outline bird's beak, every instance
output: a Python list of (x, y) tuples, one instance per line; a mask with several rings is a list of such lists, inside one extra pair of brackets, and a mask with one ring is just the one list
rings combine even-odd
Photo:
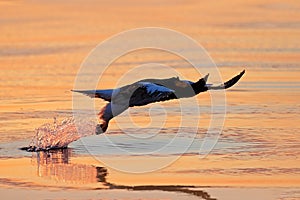
[(209, 75), (208, 73), (204, 78), (203, 78), (205, 82), (207, 82)]

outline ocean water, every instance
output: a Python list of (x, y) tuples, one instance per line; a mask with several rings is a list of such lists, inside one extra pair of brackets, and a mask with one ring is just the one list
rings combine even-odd
[[(272, 187), (281, 188), (277, 199), (299, 199), (300, 153), (299, 121), (300, 117), (300, 65), (300, 48), (299, 3), (294, 1), (282, 2), (253, 1), (246, 4), (232, 1), (238, 7), (232, 12), (226, 1), (219, 1), (226, 9), (217, 8), (210, 2), (179, 1), (173, 5), (166, 1), (161, 3), (169, 6), (167, 10), (156, 8), (150, 3), (145, 4), (132, 2), (135, 6), (124, 9), (106, 2), (82, 6), (78, 0), (72, 6), (67, 2), (46, 2), (42, 3), (32, 2), (27, 5), (17, 1), (7, 2), (0, 2), (8, 8), (2, 11), (4, 17), (1, 21), (0, 55), (0, 160), (31, 158), (35, 171), (40, 158), (44, 163), (39, 177), (57, 178), (64, 169), (59, 167), (66, 153), (50, 152), (48, 157), (52, 158), (58, 155), (60, 162), (52, 161), (47, 165), (47, 156), (39, 157), (39, 153), (29, 153), (18, 149), (29, 145), (38, 128), (47, 123), (53, 125), (54, 118), (59, 122), (69, 118), (77, 111), (73, 104), (71, 91), (75, 86), (80, 66), (92, 49), (100, 42), (121, 31), (136, 27), (153, 26), (165, 27), (179, 31), (193, 38), (205, 48), (220, 72), (223, 80), (229, 79), (244, 69), (246, 73), (236, 86), (226, 91), (226, 113), (221, 135), (212, 135), (216, 142), (213, 149), (203, 148), (203, 142), (211, 137), (207, 132), (212, 118), (210, 93), (200, 94), (196, 98), (157, 103), (142, 107), (135, 107), (112, 120), (106, 133), (101, 135), (95, 135), (91, 127), (82, 138), (69, 144), (67, 156), (72, 167), (66, 167), (70, 174), (63, 174), (59, 184), (66, 180), (72, 181), (72, 172), (91, 171), (93, 181), (88, 182), (94, 187), (99, 181), (93, 179), (97, 174), (97, 169), (88, 164), (82, 167), (71, 162), (77, 159), (90, 156), (123, 159), (148, 157), (169, 158), (177, 157), (190, 158), (191, 165), (180, 164), (164, 169), (166, 174), (170, 174), (168, 185), (221, 186), (247, 187), (247, 179), (252, 181), (250, 187), (265, 187), (270, 192)], [(200, 56), (194, 59), (202, 64), (199, 74), (190, 63), (178, 56), (165, 51), (149, 49), (141, 49), (122, 56), (112, 62), (97, 82), (97, 88), (103, 89), (131, 83), (144, 78), (165, 78), (173, 76), (195, 81), (210, 71), (210, 62)], [(93, 100), (76, 94), (75, 97), (91, 103), (96, 112), (106, 104), (100, 99)], [(193, 55), (197, 50), (187, 48), (184, 44), (171, 42), (173, 47), (179, 50), (183, 49)], [(223, 189), (210, 191), (217, 197), (233, 196), (231, 192), (226, 193)], [(1, 184), (17, 187), (12, 180), (5, 180), (5, 172), (1, 173)], [(221, 183), (208, 178), (201, 180), (207, 175), (227, 178)], [(126, 186), (136, 184), (126, 179), (119, 176)], [(54, 9), (53, 17), (47, 15), (49, 6)], [(201, 152), (207, 154), (204, 160), (198, 161)], [(213, 82), (217, 74), (210, 74), (209, 81)], [(92, 70), (81, 77), (93, 77)], [(148, 181), (152, 185), (162, 185), (159, 181)], [(165, 16), (158, 18), (148, 9), (153, 7), (157, 16)], [(142, 186), (148, 183), (146, 179), (137, 183)], [(156, 192), (157, 198), (163, 197), (164, 193)], [(186, 10), (187, 15), (181, 15), (182, 9)], [(145, 162), (140, 167), (152, 165)], [(25, 176), (24, 180), (36, 181)], [(115, 178), (116, 185), (123, 185), (118, 183), (119, 179)], [(151, 195), (145, 193), (145, 200)], [(144, 196), (138, 191), (133, 191), (137, 194)], [(81, 16), (76, 12), (80, 8)], [(201, 162), (205, 162), (208, 166), (203, 166)], [(181, 174), (181, 179), (174, 179)], [(83, 87), (90, 84), (81, 83)], [(70, 131), (74, 128), (64, 127)], [(127, 41), (135, 41), (133, 37)], [(196, 182), (193, 177), (200, 178)], [(190, 197), (182, 195), (182, 199)], [(118, 47), (110, 46), (112, 50)], [(240, 183), (236, 177), (241, 177)], [(258, 190), (253, 193), (261, 194)], [(182, 118), (186, 119), (182, 125)], [(105, 184), (99, 188), (106, 188)], [(177, 190), (183, 190), (180, 186)], [(23, 189), (19, 188), (21, 194)]]

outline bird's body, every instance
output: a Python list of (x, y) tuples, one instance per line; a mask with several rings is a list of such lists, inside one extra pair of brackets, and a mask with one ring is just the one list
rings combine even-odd
[(114, 117), (120, 114), (124, 111), (130, 107), (147, 105), (148, 104), (161, 101), (165, 101), (173, 99), (186, 98), (194, 96), (202, 92), (209, 90), (214, 90), (225, 89), (230, 87), (234, 85), (243, 75), (246, 71), (242, 71), (241, 73), (223, 84), (216, 86), (207, 83), (208, 75), (200, 79), (196, 82), (181, 80), (177, 77), (170, 78), (166, 79), (147, 79), (141, 80), (129, 85), (114, 89), (98, 90), (73, 90), (71, 91), (82, 93), (93, 98), (101, 98), (109, 103), (104, 106), (98, 114), (99, 118), (99, 124), (97, 125), (96, 132), (98, 134), (105, 132), (108, 126), (109, 121)]

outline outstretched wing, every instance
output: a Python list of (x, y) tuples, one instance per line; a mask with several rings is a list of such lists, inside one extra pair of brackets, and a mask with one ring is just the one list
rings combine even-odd
[(71, 90), (72, 92), (76, 92), (84, 94), (92, 98), (100, 98), (106, 101), (111, 101), (112, 95), (114, 90), (112, 89), (108, 89), (104, 90)]
[(226, 89), (231, 87), (238, 82), (243, 75), (244, 75), (245, 71), (244, 69), (242, 72), (228, 81), (220, 85), (216, 86), (209, 84), (206, 85), (209, 91), (210, 90), (215, 90)]
[(172, 99), (176, 99), (175, 91), (166, 87), (152, 83), (148, 82), (139, 82), (138, 85), (139, 87), (135, 90), (130, 98), (130, 102), (129, 107), (137, 106), (148, 105), (146, 104), (162, 101), (166, 101)]
[(139, 86), (132, 92), (132, 95), (130, 96), (129, 105), (130, 107), (137, 106), (141, 106), (156, 102), (169, 100), (172, 99), (176, 99), (175, 91), (166, 87), (152, 83), (148, 82), (139, 82), (135, 85)]

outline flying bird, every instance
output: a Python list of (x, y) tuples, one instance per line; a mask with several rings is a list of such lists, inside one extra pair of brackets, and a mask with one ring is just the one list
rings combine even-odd
[(107, 130), (109, 122), (112, 118), (120, 114), (124, 111), (130, 107), (139, 106), (143, 106), (152, 103), (169, 100), (176, 99), (192, 97), (202, 92), (205, 92), (209, 90), (221, 90), (226, 89), (231, 87), (238, 82), (240, 78), (244, 75), (245, 71), (244, 69), (242, 72), (234, 77), (228, 81), (224, 83), (219, 85), (207, 84), (208, 74), (196, 82), (185, 80), (181, 80), (177, 77), (174, 77), (166, 79), (147, 79), (141, 80), (129, 85), (114, 89), (96, 90), (73, 90), (71, 91), (84, 94), (92, 98), (100, 98), (108, 102), (100, 111), (98, 114), (98, 119), (99, 123), (96, 127), (96, 134), (100, 134), (105, 132)]

